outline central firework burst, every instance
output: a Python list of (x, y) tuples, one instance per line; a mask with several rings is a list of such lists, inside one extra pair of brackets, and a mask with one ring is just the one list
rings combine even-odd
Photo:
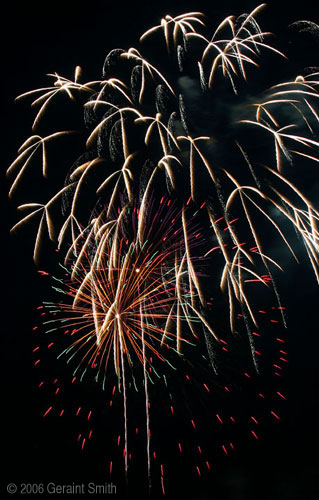
[[(114, 234), (110, 225), (104, 222), (104, 211), (94, 220), (95, 234), (87, 235), (73, 267), (68, 295), (73, 297), (73, 304), (60, 304), (60, 309), (68, 314), (65, 319), (81, 326), (77, 329), (79, 337), (66, 351), (69, 352), (75, 349), (86, 352), (83, 361), (90, 365), (99, 357), (99, 365), (105, 372), (110, 354), (113, 350), (115, 372), (120, 377), (120, 363), (123, 371), (123, 352), (129, 365), (132, 365), (132, 352), (143, 365), (147, 362), (145, 351), (150, 352), (161, 358), (158, 351), (159, 347), (169, 343), (180, 353), (182, 341), (188, 342), (181, 337), (186, 325), (194, 337), (194, 323), (201, 321), (201, 315), (194, 305), (197, 294), (189, 290), (190, 286), (187, 265), (187, 251), (200, 245), (201, 241), (200, 234), (194, 234), (196, 228), (193, 223), (192, 233), (185, 240), (181, 221), (184, 217), (173, 205), (171, 200), (166, 200), (162, 197), (156, 211), (149, 207), (149, 216), (153, 215), (142, 236), (142, 243), (137, 237), (139, 211), (135, 207), (123, 227), (119, 226)], [(197, 259), (191, 256), (189, 259), (193, 264)]]

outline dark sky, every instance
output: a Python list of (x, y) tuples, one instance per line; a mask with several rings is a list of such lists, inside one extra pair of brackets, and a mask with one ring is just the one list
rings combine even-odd
[[(193, 10), (200, 10), (219, 21), (230, 13), (240, 13), (253, 8), (256, 4), (252, 1), (194, 2), (163, 1), (158, 3), (138, 1), (125, 5), (118, 2), (91, 0), (86, 1), (20, 2), (14, 0), (1, 7), (2, 27), (2, 119), (3, 159), (1, 163), (1, 176), (15, 156), (16, 149), (27, 136), (30, 116), (26, 118), (27, 106), (19, 106), (13, 102), (15, 95), (45, 84), (45, 74), (56, 71), (70, 77), (76, 65), (81, 65), (88, 79), (99, 77), (105, 54), (112, 48), (134, 46), (140, 34), (153, 25), (166, 13), (175, 14)], [(313, 500), (319, 497), (318, 420), (318, 293), (306, 271), (300, 269), (286, 279), (294, 291), (289, 297), (291, 316), (290, 371), (289, 384), (291, 393), (286, 424), (280, 431), (275, 431), (269, 441), (261, 444), (256, 457), (248, 455), (233, 461), (230, 466), (222, 465), (214, 495), (206, 484), (197, 500), (249, 500), (253, 498), (269, 500)], [(1, 189), (3, 213), (5, 252), (2, 262), (4, 274), (2, 286), (5, 323), (2, 332), (5, 345), (3, 356), (5, 375), (2, 386), (8, 393), (2, 412), (7, 418), (2, 430), (7, 442), (4, 458), (8, 467), (5, 483), (39, 482), (49, 480), (61, 483), (68, 467), (73, 481), (78, 479), (85, 466), (89, 474), (90, 462), (87, 458), (84, 464), (71, 449), (72, 445), (68, 441), (63, 451), (62, 439), (51, 424), (46, 427), (34, 417), (33, 405), (38, 405), (32, 388), (31, 347), (31, 332), (34, 320), (34, 309), (42, 299), (38, 277), (29, 255), (25, 255), (23, 240), (26, 234), (10, 240), (7, 234), (9, 225), (15, 218), (14, 206), (7, 206), (5, 181)], [(319, 12), (312, 1), (291, 2), (278, 0), (270, 2), (264, 16), (266, 28), (279, 33), (291, 22), (302, 18), (319, 22)], [(296, 56), (297, 67), (304, 57), (301, 50)], [(319, 66), (318, 48), (315, 63)], [(187, 489), (184, 485), (183, 494), (187, 498)]]

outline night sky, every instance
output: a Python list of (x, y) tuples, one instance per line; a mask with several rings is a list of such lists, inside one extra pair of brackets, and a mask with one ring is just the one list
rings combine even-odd
[[(118, 2), (92, 0), (87, 2), (61, 1), (36, 3), (13, 1), (2, 7), (2, 129), (1, 194), (5, 253), (2, 259), (2, 309), (5, 319), (2, 329), (4, 345), (2, 359), (4, 374), (2, 381), (2, 415), (6, 418), (1, 431), (6, 443), (4, 454), (5, 469), (4, 483), (49, 483), (63, 484), (94, 481), (101, 484), (110, 480), (104, 473), (105, 465), (99, 462), (99, 457), (80, 453), (71, 435), (72, 421), (65, 424), (41, 417), (42, 402), (35, 388), (35, 379), (31, 353), (33, 344), (32, 329), (38, 318), (34, 309), (42, 302), (47, 287), (33, 265), (27, 229), (9, 239), (8, 229), (16, 220), (15, 204), (7, 202), (7, 184), (4, 178), (4, 172), (15, 156), (16, 150), (29, 133), (32, 115), (26, 103), (14, 104), (14, 98), (19, 94), (46, 84), (45, 74), (55, 72), (70, 77), (76, 65), (81, 65), (85, 80), (99, 78), (105, 55), (113, 48), (135, 46), (140, 35), (167, 13), (176, 14), (196, 10), (206, 13), (213, 25), (229, 14), (247, 12), (257, 4), (251, 1), (197, 2), (147, 2), (138, 0), (125, 7)], [(289, 396), (282, 424), (266, 430), (265, 437), (253, 448), (248, 442), (236, 456), (216, 463), (216, 474), (198, 483), (187, 477), (171, 485), (171, 498), (206, 500), (313, 500), (319, 497), (318, 418), (318, 302), (318, 291), (308, 265), (292, 266), (284, 279), (282, 300), (288, 308), (289, 363), (289, 376), (286, 383)], [(286, 27), (293, 21), (303, 19), (319, 22), (319, 11), (307, 0), (296, 3), (278, 0), (269, 2), (269, 7), (259, 18), (264, 29), (283, 34), (287, 42)], [(287, 46), (293, 51), (293, 75), (310, 63), (319, 66), (319, 41), (311, 47), (307, 39), (293, 39)], [(119, 493), (115, 498), (126, 498)]]

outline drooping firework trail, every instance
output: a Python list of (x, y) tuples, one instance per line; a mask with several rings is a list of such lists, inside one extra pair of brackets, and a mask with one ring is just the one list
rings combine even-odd
[[(216, 449), (203, 452), (202, 436), (217, 433), (211, 415), (218, 425), (236, 421), (233, 415), (221, 415), (221, 400), (234, 396), (237, 387), (260, 375), (278, 376), (287, 362), (283, 337), (267, 332), (262, 303), (272, 304), (271, 325), (287, 326), (279, 291), (286, 260), (308, 260), (318, 282), (319, 214), (311, 188), (304, 178), (299, 187), (296, 172), (319, 163), (319, 69), (312, 67), (286, 81), (273, 82), (272, 87), (254, 91), (254, 73), (267, 61), (280, 58), (289, 67), (287, 56), (269, 42), (271, 33), (263, 32), (258, 22), (264, 3), (248, 14), (225, 17), (212, 35), (207, 32), (205, 15), (196, 11), (172, 17), (168, 15), (141, 36), (138, 48), (114, 49), (106, 56), (101, 78), (81, 84), (81, 68), (76, 68), (73, 80), (52, 73), (53, 85), (23, 93), (17, 99), (30, 99), (36, 111), (32, 134), (22, 145), (7, 172), (12, 181), (9, 197), (21, 195), (24, 178), (40, 165), (50, 199), (46, 202), (25, 202), (17, 208), (26, 213), (11, 231), (37, 224), (33, 257), (37, 265), (42, 262), (46, 236), (56, 244), (65, 261), (59, 266), (68, 276), (51, 278), (58, 300), (44, 303), (47, 315), (55, 315), (42, 325), (58, 347), (57, 357), (72, 367), (72, 378), (82, 381), (85, 376), (104, 390), (117, 387), (122, 399), (124, 435), (123, 463), (128, 482), (134, 448), (130, 417), (134, 409), (132, 392), (142, 396), (145, 431), (146, 482), (150, 491), (154, 481), (165, 494), (165, 457), (158, 467), (156, 445), (160, 439), (152, 429), (152, 407), (156, 407), (167, 424), (176, 417), (176, 430), (187, 421), (178, 415), (178, 405), (185, 404), (189, 412), (187, 423), (198, 437), (194, 469), (199, 476), (208, 470)], [(193, 414), (203, 393), (209, 398), (207, 417), (198, 423)], [(76, 115), (76, 130), (64, 130), (64, 102)], [(236, 446), (222, 435), (216, 437), (216, 448), (228, 455)], [(280, 344), (280, 362), (261, 352), (273, 340)], [(255, 426), (260, 419), (250, 413), (246, 424), (249, 434), (258, 439)], [(186, 447), (180, 439), (162, 447), (182, 455)], [(51, 112), (58, 116), (62, 128), (47, 132), (49, 119)], [(74, 155), (71, 165), (64, 161), (65, 144)], [(265, 410), (274, 420), (280, 420), (275, 407)], [(168, 416), (161, 402), (164, 394), (168, 395)], [(251, 400), (266, 400), (258, 389)], [(93, 431), (85, 438), (80, 435), (82, 450)], [(183, 387), (193, 379), (195, 390)], [(276, 397), (285, 401), (286, 397), (277, 389)], [(51, 171), (55, 170), (54, 181), (50, 184)], [(121, 433), (116, 440), (122, 446)], [(53, 404), (43, 414), (52, 412)], [(311, 30), (319, 30), (312, 22)]]

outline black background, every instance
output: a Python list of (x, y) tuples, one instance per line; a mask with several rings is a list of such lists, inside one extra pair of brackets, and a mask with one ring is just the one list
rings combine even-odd
[[(137, 1), (127, 5), (114, 2), (93, 0), (85, 2), (59, 1), (38, 3), (13, 1), (1, 7), (2, 52), (1, 61), (3, 90), (1, 111), (2, 133), (2, 157), (1, 161), (4, 247), (5, 253), (2, 259), (2, 310), (4, 318), (1, 335), (4, 345), (2, 360), (4, 375), (2, 379), (2, 415), (6, 418), (1, 430), (6, 442), (4, 458), (6, 464), (5, 483), (56, 482), (82, 482), (82, 478), (103, 483), (105, 478), (94, 475), (88, 458), (79, 455), (70, 441), (53, 426), (36, 417), (37, 396), (33, 389), (31, 350), (31, 333), (34, 320), (34, 309), (42, 299), (38, 277), (30, 255), (25, 250), (24, 238), (29, 238), (26, 233), (9, 240), (8, 229), (15, 219), (15, 208), (7, 203), (7, 187), (3, 173), (14, 158), (17, 148), (28, 135), (31, 114), (27, 112), (27, 106), (13, 104), (14, 97), (27, 90), (39, 87), (46, 83), (45, 74), (56, 71), (60, 74), (70, 76), (76, 65), (81, 65), (84, 71), (84, 80), (99, 77), (105, 55), (111, 48), (135, 46), (139, 35), (167, 13), (176, 14), (199, 9), (217, 22), (230, 13), (241, 13), (255, 7), (252, 1), (196, 2), (153, 2)], [(318, 385), (318, 292), (308, 269), (301, 268), (285, 278), (290, 291), (284, 298), (289, 307), (290, 362), (289, 377), (290, 392), (286, 422), (255, 449), (220, 465), (211, 482), (193, 488), (187, 477), (184, 484), (174, 485), (181, 498), (191, 498), (221, 500), (271, 499), (290, 500), (319, 498)], [(283, 1), (272, 1), (264, 13), (262, 26), (276, 33), (282, 33), (288, 24), (300, 18), (319, 22), (319, 13), (313, 2), (305, 1), (294, 3)], [(294, 46), (296, 66), (307, 63), (308, 58), (303, 43)], [(319, 49), (316, 54), (311, 53), (313, 65), (319, 65)]]

